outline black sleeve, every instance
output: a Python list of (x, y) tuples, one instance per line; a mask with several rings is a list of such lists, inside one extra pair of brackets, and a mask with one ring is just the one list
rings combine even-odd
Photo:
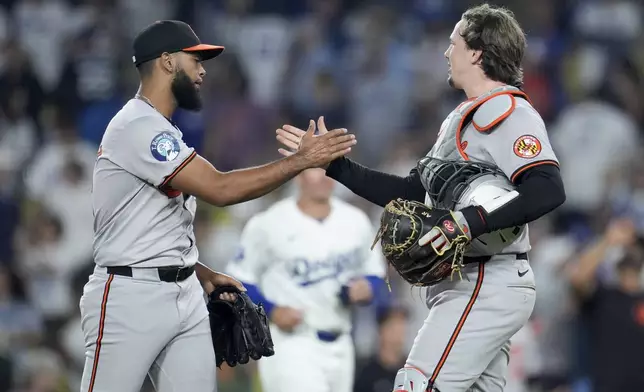
[(482, 208), (474, 206), (465, 208), (462, 211), (469, 225), (473, 237), (501, 229), (527, 224), (545, 215), (564, 203), (566, 197), (564, 187), (558, 167), (553, 164), (544, 164), (527, 169), (515, 181), (516, 189), (519, 195), (507, 204), (489, 214)]
[(397, 198), (402, 198), (408, 200), (413, 200), (421, 202), (425, 202), (425, 190), (422, 185), (419, 174), (416, 168), (412, 169), (409, 175), (404, 177), (381, 172), (368, 168), (353, 161), (347, 158), (343, 157), (331, 162), (326, 172), (327, 176), (343, 184), (355, 194), (379, 206), (383, 207), (389, 202)]

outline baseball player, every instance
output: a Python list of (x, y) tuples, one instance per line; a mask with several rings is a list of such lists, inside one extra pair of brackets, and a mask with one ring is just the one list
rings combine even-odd
[[(224, 274), (212, 271), (200, 263), (193, 228), (197, 197), (216, 206), (225, 206), (259, 197), (273, 190), (307, 168), (320, 166), (349, 151), (355, 139), (344, 130), (332, 135), (313, 136), (315, 124), (312, 120), (309, 133), (302, 141), (302, 149), (296, 158), (280, 160), (260, 167), (223, 173), (218, 171), (182, 141), (182, 133), (171, 120), (175, 108), (198, 110), (201, 106), (199, 91), (205, 72), (201, 62), (219, 56), (224, 47), (202, 44), (189, 25), (178, 21), (159, 21), (144, 29), (133, 41), (133, 59), (142, 80), (136, 97), (128, 101), (109, 123), (100, 146), (93, 176), (94, 248), (95, 269), (84, 289), (80, 305), (86, 348), (86, 363), (82, 379), (81, 392), (138, 392), (148, 372), (157, 391), (215, 391), (215, 359), (204, 292), (211, 293), (216, 286), (233, 284), (244, 290), (240, 283)], [(225, 294), (223, 299), (234, 300), (235, 295)]]
[(352, 392), (354, 373), (354, 352), (351, 336), (351, 306), (377, 302), (376, 306), (383, 306), (388, 294), (384, 281), (385, 265), (379, 253), (370, 251), (375, 231), (366, 214), (357, 208), (332, 196), (335, 181), (326, 176), (323, 169), (308, 169), (296, 177), (300, 195), (282, 200), (249, 220), (243, 231), (239, 256), (229, 264), (227, 272), (242, 282), (255, 302), (263, 302), (270, 317), (275, 355), (257, 362), (264, 392)]
[[(544, 123), (522, 90), (522, 60), (526, 44), (524, 33), (509, 10), (482, 5), (467, 10), (455, 26), (445, 55), (449, 65), (448, 84), (466, 93), (467, 99), (451, 112), (441, 126), (435, 145), (406, 178), (371, 170), (346, 158), (335, 159), (327, 168), (327, 175), (341, 182), (355, 193), (380, 206), (398, 198), (421, 202), (433, 206), (439, 202), (434, 186), (441, 187), (454, 177), (464, 176), (465, 171), (453, 172), (454, 168), (476, 163), (499, 170), (513, 187), (512, 191), (482, 203), (469, 205), (457, 211), (447, 211), (442, 227), (435, 226), (418, 244), (438, 249), (445, 245), (445, 230), (455, 232), (471, 241), (499, 230), (523, 226), (555, 209), (565, 201), (565, 194), (558, 167), (558, 161), (549, 141)], [(469, 390), (491, 392), (504, 390), (509, 357), (510, 338), (524, 326), (532, 312), (535, 300), (535, 280), (526, 256), (530, 246), (527, 227), (514, 240), (505, 244), (501, 250), (463, 258), (461, 277), (449, 278), (430, 286), (427, 291), (428, 316), (418, 333), (405, 365), (398, 373), (393, 387), (396, 392), (440, 391), (457, 392)], [(295, 151), (303, 131), (291, 126), (278, 130), (277, 138), (286, 148), (279, 151), (287, 156)], [(327, 131), (321, 117), (317, 124), (321, 133)], [(471, 185), (474, 178), (465, 178), (459, 185)]]

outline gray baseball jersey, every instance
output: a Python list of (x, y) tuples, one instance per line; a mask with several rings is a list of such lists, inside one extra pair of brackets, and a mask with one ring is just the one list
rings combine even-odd
[[(544, 122), (523, 93), (514, 87), (505, 86), (493, 90), (486, 94), (463, 103), (450, 113), (441, 126), (437, 141), (427, 156), (441, 159), (492, 163), (499, 167), (513, 183), (519, 175), (529, 168), (542, 164), (559, 164), (549, 140)], [(522, 253), (530, 250), (528, 230), (524, 230), (520, 236), (500, 253)]]
[(196, 197), (182, 194), (168, 186), (171, 179), (196, 156), (196, 152), (182, 141), (182, 132), (170, 121), (148, 104), (138, 99), (131, 99), (116, 115), (109, 124), (103, 137), (94, 170), (92, 195), (94, 216), (94, 260), (100, 267), (115, 266), (158, 267), (163, 266), (192, 266), (197, 262), (198, 256), (193, 229), (193, 223), (196, 207)]
[[(427, 294), (428, 315), (417, 335), (404, 367), (396, 376), (394, 390), (413, 391), (423, 389), (456, 392), (477, 391), (500, 392), (505, 389), (511, 337), (526, 324), (533, 310), (536, 294), (534, 275), (526, 256), (521, 254), (528, 251), (530, 247), (527, 229), (514, 242), (486, 262), (466, 264), (462, 271), (463, 278), (446, 279), (429, 288)], [(513, 87), (503, 86), (462, 104), (451, 113), (442, 125), (436, 144), (428, 154), (427, 166), (421, 170), (421, 179), (427, 188), (432, 175), (439, 173), (444, 160), (457, 161), (476, 161), (494, 164), (512, 181), (527, 169), (540, 164), (559, 164), (549, 142), (544, 123), (521, 91)], [(428, 194), (428, 203), (435, 203)]]

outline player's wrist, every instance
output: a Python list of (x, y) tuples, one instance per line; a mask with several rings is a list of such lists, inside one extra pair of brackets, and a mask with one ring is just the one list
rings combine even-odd
[(453, 213), (457, 224), (465, 230), (470, 240), (478, 237), (486, 232), (487, 228), (485, 212), (476, 206), (469, 206)]
[(298, 173), (306, 169), (310, 166), (309, 160), (303, 155), (298, 152), (281, 160), (282, 164), (281, 169), (283, 173), (290, 176)]
[(210, 281), (215, 273), (216, 272), (203, 264), (198, 262), (194, 265), (196, 275), (198, 280), (203, 284), (205, 282)]
[(271, 322), (275, 322), (275, 318), (279, 318), (280, 311), (281, 313), (285, 308), (282, 306), (271, 304), (270, 309), (265, 309), (267, 314), (267, 316)]

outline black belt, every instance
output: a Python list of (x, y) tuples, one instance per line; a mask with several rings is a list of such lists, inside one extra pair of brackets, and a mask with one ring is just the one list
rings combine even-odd
[[(158, 272), (159, 280), (166, 282), (175, 282), (182, 281), (186, 279), (192, 275), (194, 271), (194, 266), (182, 268), (183, 267), (161, 267), (155, 268)], [(119, 266), (115, 267), (107, 267), (107, 273), (110, 274), (132, 277), (133, 275), (131, 267), (125, 266)]]
[[(490, 260), (493, 256), (478, 256), (474, 257), (464, 257), (463, 260), (463, 264), (471, 264), (484, 263)], [(515, 254), (517, 260), (528, 260), (528, 254), (526, 253), (518, 253), (520, 254)]]

